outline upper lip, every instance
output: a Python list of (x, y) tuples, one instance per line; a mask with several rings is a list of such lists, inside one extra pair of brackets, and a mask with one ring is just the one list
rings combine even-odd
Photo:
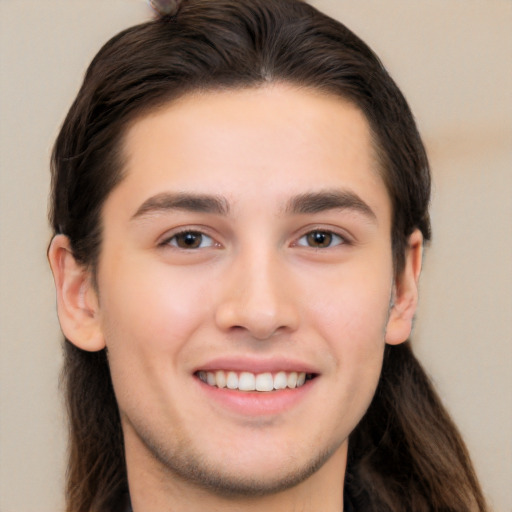
[(291, 372), (303, 372), (309, 374), (318, 374), (320, 371), (310, 364), (303, 361), (286, 358), (270, 358), (262, 359), (234, 357), (221, 357), (209, 360), (194, 369), (194, 373), (200, 371), (217, 371), (219, 370), (241, 372), (246, 371), (256, 374), (265, 373), (276, 373), (280, 371)]

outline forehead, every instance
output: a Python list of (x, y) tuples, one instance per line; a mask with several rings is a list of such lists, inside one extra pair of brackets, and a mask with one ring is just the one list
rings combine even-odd
[(348, 188), (357, 193), (365, 191), (371, 195), (380, 194), (386, 201), (387, 195), (373, 147), (369, 124), (361, 111), (353, 104), (341, 98), (305, 88), (300, 88), (284, 84), (275, 84), (254, 88), (201, 92), (186, 95), (136, 121), (127, 132), (124, 142), (125, 177), (120, 187), (131, 191), (141, 199), (163, 192), (166, 187), (169, 191), (220, 194), (235, 204), (244, 202), (241, 198), (250, 199), (273, 196), (277, 201), (286, 201), (287, 196), (328, 188)]

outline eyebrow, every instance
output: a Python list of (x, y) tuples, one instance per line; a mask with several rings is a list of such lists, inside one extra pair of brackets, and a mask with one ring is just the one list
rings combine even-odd
[(174, 210), (182, 210), (194, 212), (211, 213), (222, 215), (229, 215), (229, 204), (225, 198), (218, 196), (201, 194), (179, 193), (174, 193), (164, 192), (151, 197), (144, 201), (132, 217), (131, 220), (156, 213), (161, 213)]
[[(229, 214), (230, 210), (228, 201), (222, 196), (204, 194), (176, 193), (164, 192), (151, 197), (144, 201), (132, 217), (132, 220), (152, 214), (176, 210), (180, 210), (204, 213), (212, 213), (225, 216)], [(353, 192), (349, 191), (328, 190), (324, 191), (304, 193), (293, 197), (289, 200), (284, 210), (286, 214), (313, 214), (335, 209), (344, 210), (353, 210), (361, 213), (375, 222), (377, 217), (369, 205)]]
[(335, 209), (344, 210), (352, 210), (361, 213), (372, 221), (376, 221), (377, 217), (375, 213), (368, 204), (361, 199), (358, 195), (351, 191), (345, 190), (328, 190), (324, 191), (314, 192), (301, 194), (290, 199), (285, 209), (285, 213), (298, 214), (313, 214)]

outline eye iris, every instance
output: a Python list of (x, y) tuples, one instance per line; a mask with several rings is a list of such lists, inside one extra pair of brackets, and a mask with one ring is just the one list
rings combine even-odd
[(315, 231), (307, 234), (308, 245), (321, 248), (327, 247), (331, 244), (332, 240), (332, 236), (330, 233), (319, 231)]
[(190, 249), (191, 248), (198, 248), (202, 241), (202, 235), (199, 233), (190, 232), (186, 232), (176, 236), (176, 240), (178, 247)]

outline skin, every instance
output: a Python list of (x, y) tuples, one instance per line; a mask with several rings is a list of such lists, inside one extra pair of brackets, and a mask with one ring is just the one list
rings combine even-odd
[[(367, 409), (377, 385), (385, 344), (406, 341), (416, 306), (422, 243), (420, 232), (411, 234), (404, 273), (394, 277), (391, 248), (391, 204), (374, 156), (368, 123), (358, 108), (338, 98), (282, 84), (260, 88), (189, 95), (136, 122), (128, 131), (124, 148), (127, 157), (126, 176), (106, 200), (103, 211), (103, 240), (95, 289), (88, 269), (76, 264), (65, 236), (56, 236), (48, 253), (57, 284), (59, 317), (66, 337), (85, 350), (107, 349), (124, 432), (130, 490), (134, 511), (202, 511), (206, 499), (209, 510), (342, 511), (342, 488), (349, 435)], [(316, 376), (299, 390), (282, 390), (276, 403), (269, 394), (232, 391), (223, 395), (197, 379), (197, 370), (237, 365), (260, 369), (271, 365), (306, 366)], [(332, 207), (319, 209), (310, 195), (327, 193)], [(191, 232), (197, 248), (183, 248), (183, 231)], [(199, 212), (189, 195), (211, 198)], [(176, 209), (176, 193), (188, 196)]]

